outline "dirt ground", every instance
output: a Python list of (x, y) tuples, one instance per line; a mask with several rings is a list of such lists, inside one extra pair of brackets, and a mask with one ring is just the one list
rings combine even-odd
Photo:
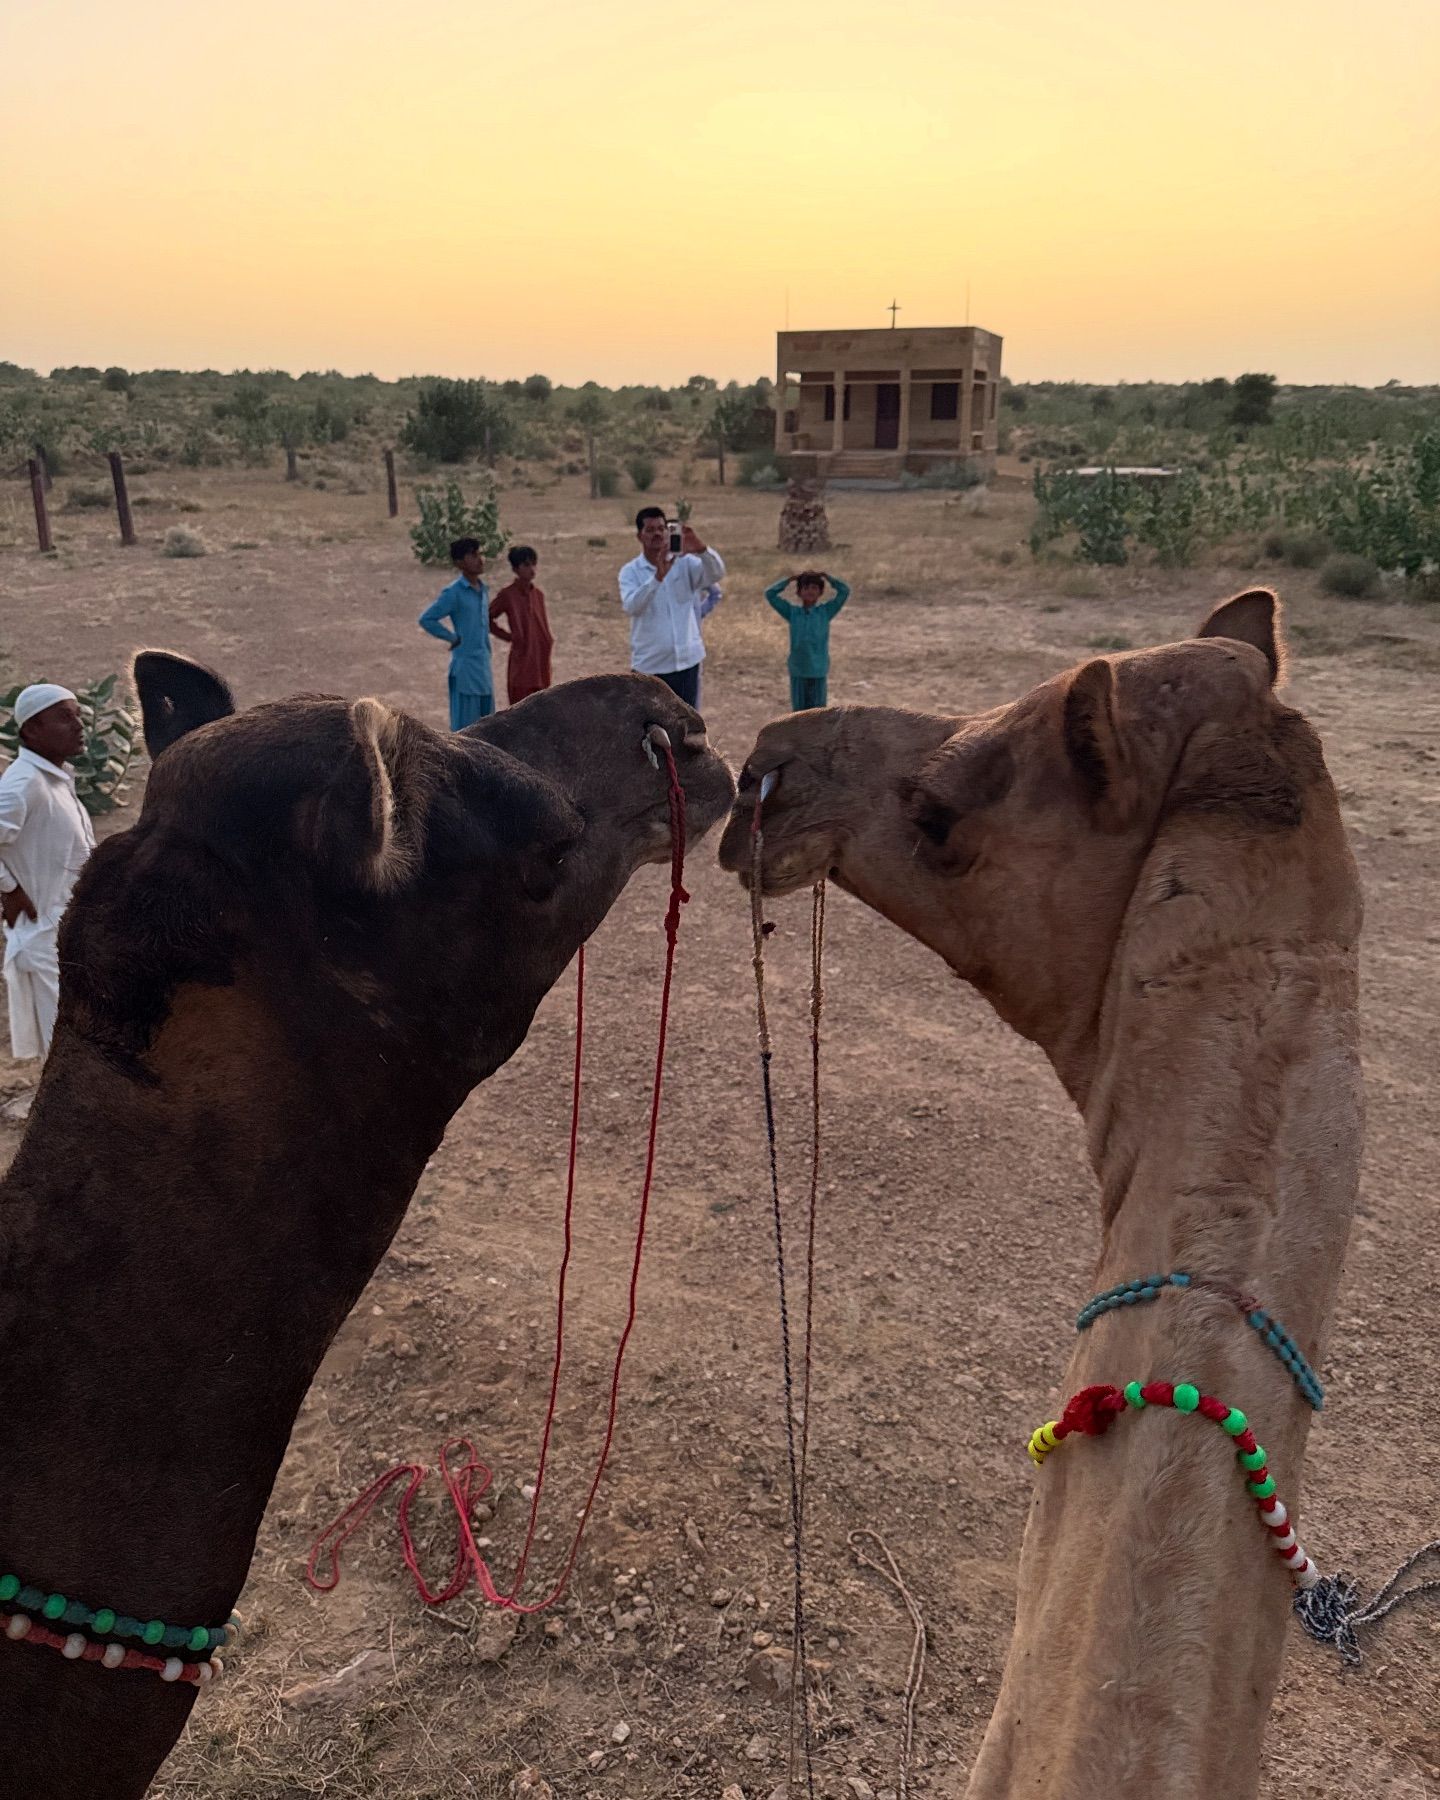
[[(713, 837), (691, 861), (657, 1194), (616, 1452), (568, 1600), (518, 1627), (465, 1601), (427, 1617), (403, 1573), (390, 1508), (353, 1541), (339, 1591), (316, 1597), (300, 1580), (309, 1540), (378, 1470), (468, 1432), (497, 1472), (491, 1535), (497, 1578), (508, 1580), (521, 1531), (550, 1368), (573, 1022), (573, 980), (561, 981), (514, 1061), (472, 1097), (431, 1164), (393, 1249), (337, 1341), (301, 1414), (242, 1602), (249, 1633), (222, 1688), (201, 1702), (155, 1793), (218, 1800), (431, 1800), (539, 1792), (520, 1773), (533, 1768), (563, 1800), (765, 1800), (784, 1787), (785, 1706), (758, 1687), (757, 1650), (787, 1643), (788, 1561), (775, 1290), (756, 1074), (746, 904), (713, 863)], [(1016, 1562), (1032, 1475), (1024, 1439), (1053, 1404), (1096, 1246), (1095, 1197), (1076, 1119), (1048, 1066), (921, 948), (842, 895), (831, 900), (809, 1562), (812, 1649), (821, 1666), (817, 1790), (838, 1800), (895, 1794), (910, 1627), (896, 1596), (854, 1562), (847, 1533), (883, 1533), (924, 1613), (931, 1654), (919, 1708), (915, 1793), (960, 1794), (996, 1690), (1010, 1630)], [(1295, 651), (1290, 695), (1322, 729), (1369, 894), (1364, 996), (1370, 1115), (1364, 1189), (1325, 1370), (1332, 1399), (1313, 1433), (1303, 1512), (1306, 1542), (1325, 1567), (1351, 1567), (1369, 1588), (1436, 1527), (1440, 1506), (1433, 1357), (1440, 1276), (1433, 1179), (1440, 1128), (1433, 1025), (1440, 1002), (1440, 618), (1412, 606), (1324, 599), (1309, 574), (1281, 571)], [(137, 478), (143, 544), (122, 552), (107, 514), (58, 512), (59, 556), (0, 550), (6, 675), (63, 680), (108, 672), (141, 643), (177, 647), (221, 668), (245, 704), (305, 688), (379, 695), (443, 724), (445, 655), (413, 622), (443, 577), (419, 567), (375, 480), (295, 489), (265, 475), (177, 474)], [(1214, 600), (1257, 578), (1253, 569), (1094, 572), (1032, 562), (1024, 546), (1029, 502), (1017, 470), (981, 503), (934, 494), (832, 494), (833, 565), (856, 591), (835, 629), (832, 697), (966, 711), (1006, 699), (1090, 651), (1186, 636)], [(593, 944), (579, 1236), (566, 1389), (533, 1593), (558, 1566), (594, 1459), (632, 1242), (661, 960), (664, 874), (637, 877)], [(1440, 1785), (1440, 1608), (1432, 1600), (1387, 1620), (1355, 1673), (1293, 1631), (1261, 1783), (1266, 1798), (1432, 1794)], [(731, 562), (726, 601), (710, 621), (705, 707), (715, 741), (738, 763), (759, 725), (787, 705), (782, 630), (759, 597), (775, 573), (776, 496), (700, 487), (695, 521)], [(562, 679), (627, 662), (614, 571), (632, 553), (631, 500), (590, 503), (569, 483), (505, 493), (507, 525), (539, 547)], [(791, 1241), (804, 1188), (808, 905), (779, 903), (769, 955)], [(162, 559), (160, 533), (183, 521), (208, 539), (205, 559)], [(333, 1694), (285, 1698), (375, 1651)], [(450, 1537), (426, 1524), (433, 1573), (448, 1564)], [(0, 513), (23, 525), (24, 490), (9, 486)], [(0, 1094), (22, 1083), (0, 1055)]]

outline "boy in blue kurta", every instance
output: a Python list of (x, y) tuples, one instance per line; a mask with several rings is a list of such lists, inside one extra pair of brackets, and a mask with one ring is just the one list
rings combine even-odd
[(419, 625), (428, 633), (451, 646), (448, 681), (451, 730), (458, 731), (495, 711), (490, 647), (489, 596), (483, 579), (484, 561), (479, 542), (471, 536), (454, 541), (450, 547), (451, 560), (460, 573), (419, 617)]
[[(849, 599), (850, 589), (846, 583), (816, 571), (805, 571), (794, 577), (781, 579), (765, 592), (766, 602), (788, 622), (790, 636), (789, 671), (792, 711), (826, 707), (827, 703), (830, 623)], [(782, 596), (793, 578), (799, 604), (786, 601)], [(829, 600), (823, 598), (827, 582), (833, 593)]]

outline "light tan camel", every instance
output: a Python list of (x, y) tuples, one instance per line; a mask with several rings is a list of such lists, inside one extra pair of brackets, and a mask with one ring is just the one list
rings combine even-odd
[[(1193, 641), (1093, 661), (984, 716), (957, 720), (870, 707), (803, 713), (765, 727), (747, 766), (720, 852), (723, 865), (746, 876), (757, 781), (778, 777), (764, 808), (764, 890), (787, 893), (826, 875), (941, 954), (1018, 1031), (1043, 1047), (1084, 1117), (1101, 1193), (1102, 1247), (1091, 1291), (1153, 1273), (1188, 1270), (1253, 1295), (1286, 1325), (1313, 1362), (1322, 1348), (1354, 1208), (1363, 1123), (1357, 1033), (1358, 880), (1315, 732), (1274, 696), (1282, 650), (1275, 596), (1255, 590), (1221, 605)], [(1221, 1433), (1206, 1421), (1154, 1408), (1121, 1418), (1104, 1438), (1074, 1438), (1039, 1471), (1019, 1571), (1016, 1627), (1002, 1687), (968, 1792), (1040, 1800), (1241, 1800), (1255, 1792), (1265, 1720), (1279, 1674), (1291, 1589)], [(1093, 1382), (1189, 1381), (1249, 1414), (1286, 1502), (1294, 1508), (1311, 1414), (1281, 1364), (1225, 1298), (1192, 1289), (1101, 1317), (1080, 1339), (1061, 1386), (1064, 1397)], [(1036, 1420), (1011, 1418), (1018, 1457)]]

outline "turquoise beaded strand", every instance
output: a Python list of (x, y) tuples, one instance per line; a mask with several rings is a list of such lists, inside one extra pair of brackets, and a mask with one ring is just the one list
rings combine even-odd
[(158, 1620), (143, 1621), (108, 1608), (92, 1609), (59, 1593), (46, 1594), (40, 1589), (23, 1584), (16, 1575), (0, 1575), (0, 1605), (14, 1604), (18, 1611), (41, 1618), (47, 1622), (88, 1629), (99, 1635), (134, 1639), (152, 1647), (187, 1650), (196, 1655), (206, 1655), (236, 1638), (239, 1628), (238, 1616), (234, 1614), (224, 1627), (175, 1627)]

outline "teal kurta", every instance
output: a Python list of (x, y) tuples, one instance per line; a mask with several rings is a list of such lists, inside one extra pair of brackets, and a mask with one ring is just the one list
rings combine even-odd
[(789, 623), (790, 649), (787, 666), (790, 676), (812, 679), (827, 676), (829, 668), (829, 639), (830, 623), (849, 599), (850, 589), (845, 582), (831, 578), (832, 599), (819, 601), (810, 607), (785, 601), (782, 596), (791, 578), (786, 578), (770, 586), (765, 595), (766, 602)]
[(492, 694), (494, 686), (491, 662), (488, 589), (483, 582), (477, 589), (463, 574), (445, 588), (419, 618), (419, 625), (430, 634), (451, 645), (449, 672), (451, 686), (460, 693), (479, 696)]

